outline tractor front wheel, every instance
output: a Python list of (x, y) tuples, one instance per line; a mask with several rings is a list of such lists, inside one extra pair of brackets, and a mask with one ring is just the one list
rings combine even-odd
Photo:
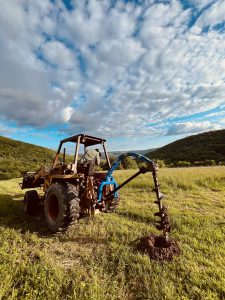
[(48, 226), (51, 231), (55, 233), (60, 232), (67, 230), (70, 226), (74, 224), (79, 217), (79, 213), (80, 209), (79, 205), (80, 201), (78, 187), (75, 185), (68, 183), (53, 183), (48, 189), (45, 196), (44, 207), (46, 221)]
[(30, 191), (26, 191), (24, 195), (24, 212), (29, 215), (35, 215), (38, 211), (39, 203), (39, 199), (38, 194), (36, 190), (28, 190)]

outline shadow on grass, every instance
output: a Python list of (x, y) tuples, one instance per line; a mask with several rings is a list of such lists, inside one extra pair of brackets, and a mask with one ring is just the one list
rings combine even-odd
[(37, 215), (33, 216), (29, 216), (24, 213), (23, 208), (23, 195), (19, 194), (16, 194), (12, 196), (8, 194), (0, 194), (0, 226), (2, 226), (18, 230), (22, 233), (28, 232), (34, 232), (41, 236), (46, 236), (50, 234), (46, 226), (44, 216), (40, 209), (40, 211)]
[[(55, 234), (51, 233), (47, 227), (45, 220), (43, 209), (40, 208), (40, 211), (34, 216), (30, 216), (25, 214), (23, 210), (23, 194), (8, 195), (10, 194), (0, 194), (0, 226), (7, 228), (11, 228), (19, 231), (20, 233), (25, 234), (26, 232), (35, 233), (40, 237), (49, 237), (57, 235), (61, 242), (66, 242), (71, 241), (76, 242), (80, 244), (105, 244), (107, 240), (105, 238), (97, 237), (73, 236), (74, 227), (79, 226), (79, 224), (77, 224), (70, 228), (67, 234), (59, 233), (61, 234)], [(91, 225), (91, 219), (86, 219), (84, 224), (80, 224), (82, 226), (87, 226)]]

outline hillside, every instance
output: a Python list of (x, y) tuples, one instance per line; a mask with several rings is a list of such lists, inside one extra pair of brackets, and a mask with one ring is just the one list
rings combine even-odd
[(216, 162), (225, 162), (225, 130), (218, 130), (216, 131), (212, 131), (190, 136), (176, 141), (156, 150), (152, 152), (147, 154), (147, 156), (153, 159), (161, 159), (168, 163), (175, 163), (179, 161), (187, 161), (192, 163), (201, 161), (212, 160)]
[(41, 164), (49, 164), (52, 162), (55, 152), (52, 150), (42, 147), (14, 140), (4, 137), (0, 137), (0, 179), (6, 179), (13, 178), (21, 176), (24, 172), (29, 171), (35, 171), (39, 168)]
[[(47, 165), (51, 164), (53, 159), (55, 155), (55, 151), (39, 146), (23, 142), (0, 136), (0, 180), (9, 179), (18, 177), (23, 176), (24, 173), (28, 171), (36, 171), (43, 164)], [(102, 166), (105, 162), (105, 158), (103, 154), (102, 159)], [(67, 154), (67, 159), (71, 160), (72, 156)], [(118, 151), (116, 156), (123, 153)], [(109, 153), (110, 156), (113, 156), (113, 153)]]
[(114, 156), (119, 156), (119, 155), (124, 153), (127, 152), (134, 152), (138, 153), (142, 155), (147, 155), (145, 154), (150, 153), (156, 150), (158, 148), (152, 148), (154, 149), (140, 150), (136, 150), (120, 151), (113, 151), (108, 153)]
[[(208, 160), (213, 160), (217, 163), (221, 162), (225, 162), (225, 130), (218, 130), (203, 133), (187, 137), (174, 142), (158, 149), (152, 149), (139, 151), (135, 151), (143, 154), (152, 159), (159, 159), (163, 160), (168, 164), (176, 164), (177, 162), (184, 161), (192, 163), (201, 162)], [(0, 179), (8, 179), (18, 177), (28, 170), (36, 170), (43, 164), (51, 164), (55, 153), (53, 150), (23, 142), (14, 140), (4, 137), (0, 137)], [(124, 152), (121, 151), (115, 151), (110, 154), (118, 155)]]

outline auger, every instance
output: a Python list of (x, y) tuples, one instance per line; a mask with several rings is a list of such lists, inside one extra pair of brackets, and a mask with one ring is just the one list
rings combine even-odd
[(168, 237), (170, 230), (171, 232), (171, 227), (170, 223), (167, 209), (165, 205), (164, 204), (163, 206), (161, 201), (165, 198), (164, 194), (159, 191), (160, 184), (159, 186), (158, 181), (158, 180), (156, 172), (156, 167), (153, 167), (152, 176), (153, 174), (154, 186), (155, 186), (153, 190), (156, 194), (157, 199), (154, 203), (158, 205), (159, 211), (154, 214), (155, 216), (160, 217), (160, 220), (156, 226), (157, 229), (163, 231), (163, 235), (166, 241), (168, 241)]
[[(120, 189), (125, 185), (138, 176), (145, 173), (150, 172), (152, 173), (154, 184), (154, 188), (151, 190), (156, 193), (156, 201), (153, 202), (158, 205), (159, 211), (153, 214), (161, 219), (157, 223), (156, 228), (161, 231), (163, 231), (163, 236), (168, 243), (169, 232), (171, 231), (171, 227), (169, 219), (168, 212), (166, 206), (162, 204), (162, 200), (165, 198), (164, 194), (160, 192), (159, 187), (160, 187), (157, 176), (158, 167), (156, 163), (148, 158), (144, 156), (134, 152), (128, 152), (118, 156), (114, 163), (108, 172), (101, 184), (99, 191), (98, 199), (99, 203), (107, 203), (107, 201), (112, 201), (111, 197), (114, 195), (115, 196), (119, 189)], [(133, 157), (138, 160), (146, 163), (146, 166), (141, 167), (137, 173), (136, 173), (119, 185), (117, 185), (112, 175), (115, 170), (119, 165), (122, 160), (128, 156)], [(113, 183), (114, 189), (102, 198), (102, 190), (105, 185), (109, 185)], [(115, 199), (114, 202), (116, 204)]]

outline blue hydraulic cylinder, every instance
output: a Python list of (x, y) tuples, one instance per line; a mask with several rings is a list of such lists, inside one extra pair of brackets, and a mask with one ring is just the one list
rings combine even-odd
[[(118, 185), (112, 175), (115, 170), (116, 170), (120, 163), (124, 158), (128, 156), (133, 157), (142, 161), (151, 166), (153, 166), (155, 165), (154, 161), (153, 161), (146, 157), (137, 153), (133, 152), (129, 152), (119, 155), (107, 173), (105, 177), (101, 183), (98, 189), (98, 203), (102, 201), (102, 194), (104, 186), (109, 185), (113, 185), (115, 190)], [(116, 192), (115, 191), (114, 198), (118, 198), (118, 193)]]

